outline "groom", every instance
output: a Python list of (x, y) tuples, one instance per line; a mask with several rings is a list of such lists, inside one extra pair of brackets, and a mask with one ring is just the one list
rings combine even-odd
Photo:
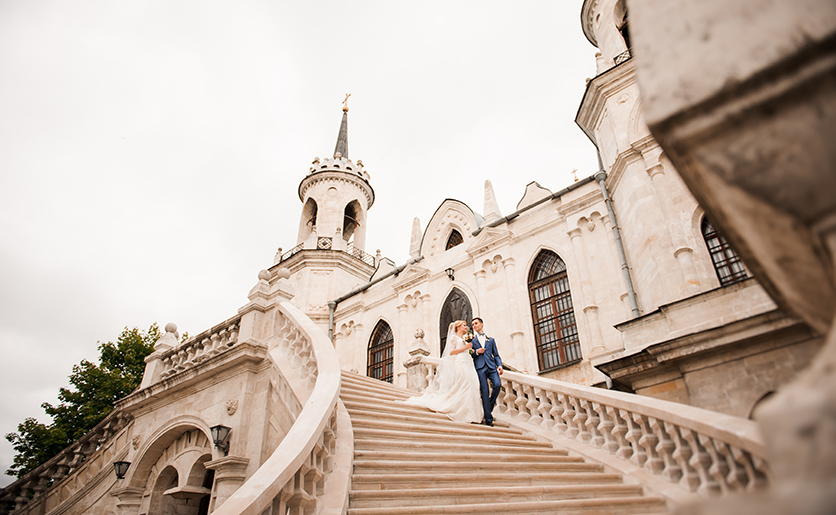
[[(491, 413), (495, 405), (501, 386), (500, 376), (503, 372), (502, 362), (494, 338), (485, 336), (482, 318), (476, 317), (472, 319), (472, 328), (475, 335), (472, 341), (472, 354), (479, 379), (481, 395), (486, 425), (493, 426), (493, 417)], [(488, 381), (493, 391), (489, 390)]]

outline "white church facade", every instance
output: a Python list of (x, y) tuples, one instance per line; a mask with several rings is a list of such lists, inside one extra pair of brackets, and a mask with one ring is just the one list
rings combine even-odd
[[(728, 217), (721, 201), (754, 191), (729, 186), (721, 190), (693, 182), (694, 162), (661, 147), (645, 122), (646, 107), (636, 79), (644, 65), (633, 59), (625, 0), (585, 0), (580, 15), (585, 36), (599, 49), (597, 75), (589, 81), (575, 120), (598, 150), (600, 169), (557, 193), (529, 183), (513, 213), (500, 213), (490, 182), (485, 181), (483, 206), (470, 206), (448, 197), (425, 224), (414, 220), (408, 261), (398, 264), (366, 249), (366, 234), (374, 216), (375, 193), (371, 176), (348, 152), (348, 110), (344, 108), (335, 151), (300, 173), (298, 241), (261, 272), (244, 305), (228, 319), (182, 343), (171, 323), (151, 354), (139, 389), (117, 402), (114, 412), (82, 439), (0, 492), (0, 513), (35, 514), (206, 515), (260, 514), (507, 513), (665, 513), (695, 499), (722, 498), (730, 503), (696, 508), (694, 513), (801, 513), (824, 513), (820, 506), (832, 506), (834, 330), (832, 312), (799, 309), (791, 294), (795, 287), (833, 299), (834, 223), (817, 225), (822, 242), (792, 249), (797, 255), (831, 256), (817, 264), (826, 280), (798, 285), (769, 271), (769, 260), (783, 260), (787, 254), (749, 244), (742, 255), (757, 266), (759, 282), (729, 242), (752, 243), (739, 235), (756, 216)], [(454, 423), (437, 414), (407, 409), (401, 401), (424, 386), (439, 362), (449, 321), (482, 317), (507, 366), (495, 413), (499, 428)], [(469, 484), (491, 480), (479, 468), (509, 468), (492, 493)], [(452, 452), (478, 445), (490, 462)], [(714, 3), (690, 3), (688, 9), (715, 16)], [(792, 126), (793, 112), (777, 111), (773, 122)], [(658, 7), (639, 11), (641, 21), (667, 11)], [(649, 127), (687, 148), (687, 144), (658, 129), (658, 115)], [(761, 495), (751, 507), (733, 495)], [(645, 0), (643, 5), (664, 5), (671, 0)], [(769, 24), (778, 39), (782, 24)], [(751, 421), (756, 409), (764, 424)], [(728, 241), (722, 227), (735, 231)]]

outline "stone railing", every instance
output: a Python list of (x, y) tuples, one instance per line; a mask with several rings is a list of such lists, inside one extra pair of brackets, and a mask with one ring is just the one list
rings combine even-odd
[[(757, 490), (766, 485), (769, 472), (765, 459), (764, 445), (755, 422), (682, 404), (621, 392), (584, 386), (506, 371), (502, 374), (503, 384), (496, 408), (499, 412), (510, 416), (516, 422), (532, 425), (582, 444), (590, 449), (600, 449), (669, 482), (705, 497), (719, 496), (734, 492)], [(419, 363), (424, 366), (413, 374), (417, 383), (429, 384), (440, 359), (421, 356)]]
[(306, 316), (289, 302), (280, 302), (273, 336), (267, 341), (269, 358), (286, 379), (304, 407), (287, 434), (273, 453), (245, 483), (213, 513), (219, 515), (275, 513), (297, 515), (308, 513), (343, 513), (347, 507), (349, 466), (334, 467), (337, 451), (338, 418), (343, 421), (338, 405), (341, 376), (337, 354), (324, 333)]
[(127, 442), (126, 430), (131, 418), (118, 410), (110, 414), (90, 431), (51, 459), (0, 491), (0, 514), (12, 514), (47, 513), (68, 499), (72, 498), (81, 491), (91, 488), (93, 483), (100, 481), (108, 475), (113, 476), (112, 462), (118, 460), (118, 456), (127, 452)]
[(165, 379), (202, 362), (233, 347), (238, 341), (238, 335), (241, 316), (236, 316), (204, 332), (197, 335), (181, 345), (165, 352), (160, 357), (162, 368), (160, 378)]

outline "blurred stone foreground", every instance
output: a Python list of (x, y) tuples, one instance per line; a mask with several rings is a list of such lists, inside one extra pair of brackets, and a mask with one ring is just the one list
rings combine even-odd
[(768, 0), (699, 0), (627, 0), (631, 35), (646, 122), (701, 205), (728, 239), (775, 301), (828, 337), (826, 343), (808, 370), (776, 395), (755, 414), (767, 443), (773, 483), (768, 492), (703, 502), (682, 508), (678, 513), (745, 514), (820, 514), (836, 512), (836, 343), (834, 265), (836, 254), (836, 3), (831, 0), (772, 1)]

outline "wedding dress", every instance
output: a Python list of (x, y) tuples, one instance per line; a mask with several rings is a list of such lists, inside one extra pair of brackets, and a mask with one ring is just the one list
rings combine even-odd
[(448, 335), (446, 348), (440, 364), (437, 369), (435, 377), (422, 396), (409, 397), (404, 403), (411, 405), (425, 407), (437, 412), (443, 413), (453, 420), (463, 422), (480, 422), (484, 417), (478, 376), (475, 369), (471, 355), (466, 351), (451, 356), (449, 351), (465, 347), (465, 342), (451, 331)]

